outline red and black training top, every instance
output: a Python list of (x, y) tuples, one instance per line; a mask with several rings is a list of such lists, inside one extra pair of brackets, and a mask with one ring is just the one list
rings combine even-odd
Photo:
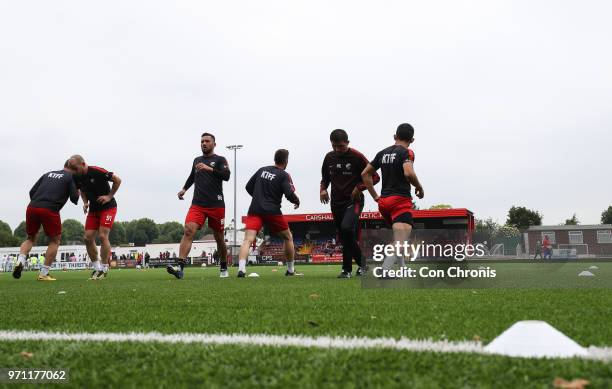
[(253, 197), (247, 214), (266, 215), (281, 215), (281, 205), (283, 194), (292, 204), (299, 204), (299, 200), (295, 193), (295, 189), (290, 175), (285, 171), (274, 166), (267, 166), (261, 168), (251, 177), (246, 186), (247, 192)]
[(376, 157), (372, 160), (371, 164), (376, 170), (381, 169), (382, 181), (382, 186), (381, 197), (398, 196), (411, 198), (411, 186), (404, 174), (404, 164), (408, 162), (414, 162), (414, 152), (410, 149), (400, 145), (393, 145), (377, 153)]
[[(362, 181), (361, 174), (368, 164), (367, 158), (361, 153), (355, 149), (349, 148), (346, 153), (338, 153), (334, 151), (327, 153), (323, 161), (321, 172), (322, 176), (321, 185), (321, 190), (327, 189), (331, 182), (331, 208), (334, 209), (344, 208), (353, 202), (351, 195), (356, 186), (361, 191), (367, 189)], [(373, 178), (374, 185), (381, 179), (378, 175), (374, 173)], [(360, 195), (360, 202), (362, 205), (364, 200), (363, 195)]]
[(101, 204), (97, 201), (98, 197), (110, 194), (111, 188), (108, 181), (112, 181), (113, 173), (106, 170), (100, 167), (94, 166), (88, 166), (88, 169), (86, 173), (82, 175), (76, 175), (74, 176), (77, 187), (84, 193), (89, 202), (89, 211), (94, 212), (118, 207), (114, 197), (107, 204)]
[[(187, 190), (195, 183), (194, 193), (193, 197), (192, 204), (207, 208), (225, 208), (223, 192), (223, 181), (228, 181), (230, 178), (230, 172), (227, 161), (224, 157), (214, 154), (207, 156), (198, 156), (193, 161), (190, 174), (185, 183), (183, 188)], [(198, 163), (202, 163), (212, 168), (213, 172), (203, 171), (197, 171), (195, 167)]]

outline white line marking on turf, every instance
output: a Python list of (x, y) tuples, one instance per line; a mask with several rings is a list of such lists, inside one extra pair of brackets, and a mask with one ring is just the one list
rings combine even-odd
[[(485, 355), (493, 355), (485, 350), (481, 342), (469, 341), (443, 341), (382, 338), (332, 337), (324, 336), (318, 337), (269, 335), (263, 334), (248, 335), (244, 334), (194, 334), (186, 333), (178, 334), (144, 333), (67, 333), (36, 331), (22, 331), (0, 330), (0, 341), (23, 341), (28, 340), (51, 341), (104, 342), (119, 342), (188, 344), (219, 345), (271, 346), (276, 347), (300, 347), (330, 349), (384, 349), (444, 353), (473, 353)], [(586, 359), (610, 362), (612, 358), (612, 348), (606, 347), (589, 347), (587, 356), (580, 359)]]

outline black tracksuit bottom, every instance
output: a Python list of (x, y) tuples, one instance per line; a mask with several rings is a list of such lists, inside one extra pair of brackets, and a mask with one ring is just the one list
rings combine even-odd
[(346, 206), (340, 207), (332, 207), (332, 212), (335, 225), (341, 242), (343, 246), (343, 271), (348, 272), (352, 272), (352, 260), (359, 266), (363, 265), (362, 253), (358, 242), (360, 230), (360, 226), (359, 219), (364, 206), (364, 202), (353, 202)]

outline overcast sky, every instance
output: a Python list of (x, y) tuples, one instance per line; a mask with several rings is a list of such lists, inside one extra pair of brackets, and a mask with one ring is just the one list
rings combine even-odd
[[(352, 145), (370, 158), (390, 143), (397, 124), (409, 121), (415, 128), (415, 167), (427, 196), (417, 203), (422, 209), (441, 202), (470, 209), (478, 216), (504, 221), (510, 205), (520, 205), (541, 211), (545, 224), (560, 224), (575, 212), (582, 223), (598, 223), (602, 211), (612, 204), (612, 134), (612, 98), (611, 3), (607, 1), (262, 1), (103, 1), (7, 1), (0, 1), (0, 165), (2, 181), (0, 217), (14, 228), (25, 216), (28, 190), (43, 172), (60, 168), (69, 154), (81, 153), (89, 163), (116, 172), (124, 181), (117, 195), (119, 221), (148, 216), (158, 222), (183, 221), (191, 198), (182, 202), (175, 197), (189, 173), (191, 161), (199, 152), (200, 133), (207, 130), (217, 135), (217, 153), (227, 157), (233, 169), (233, 157), (224, 147), (235, 142), (245, 145), (238, 158), (238, 214), (245, 214), (250, 200), (243, 187), (256, 168), (271, 163), (274, 149), (290, 149), (289, 169), (303, 203), (299, 212), (320, 212), (329, 209), (318, 202), (321, 160), (330, 147), (328, 137), (333, 128), (347, 129)], [(85, 220), (80, 209), (68, 203), (62, 217)], [(228, 222), (232, 215), (233, 183), (225, 184)], [(369, 199), (365, 209), (376, 209)], [(284, 212), (294, 212), (286, 202)]]

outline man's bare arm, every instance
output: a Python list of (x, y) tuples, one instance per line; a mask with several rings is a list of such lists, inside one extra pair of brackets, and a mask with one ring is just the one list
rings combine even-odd
[(80, 193), (81, 198), (83, 202), (83, 209), (84, 213), (87, 213), (89, 205), (89, 201), (86, 195), (85, 191), (81, 190)]
[(424, 192), (423, 188), (418, 179), (413, 167), (413, 163), (410, 161), (408, 161), (403, 164), (404, 175), (410, 184), (415, 187), (415, 195), (419, 198), (424, 198)]
[(373, 176), (377, 170), (373, 167), (369, 162), (366, 167), (361, 174), (362, 180), (363, 183), (370, 194), (375, 201), (378, 201), (379, 196), (376, 191), (374, 187)]
[(120, 178), (120, 177), (115, 174), (113, 174), (112, 179), (113, 184), (111, 188), (110, 195), (114, 197), (114, 196), (118, 190), (122, 182)]
[(108, 195), (100, 196), (98, 197), (97, 202), (103, 204), (105, 204), (111, 201), (115, 194), (118, 190), (120, 186), (122, 181), (121, 180), (116, 174), (113, 174), (111, 181), (113, 182), (110, 193)]

